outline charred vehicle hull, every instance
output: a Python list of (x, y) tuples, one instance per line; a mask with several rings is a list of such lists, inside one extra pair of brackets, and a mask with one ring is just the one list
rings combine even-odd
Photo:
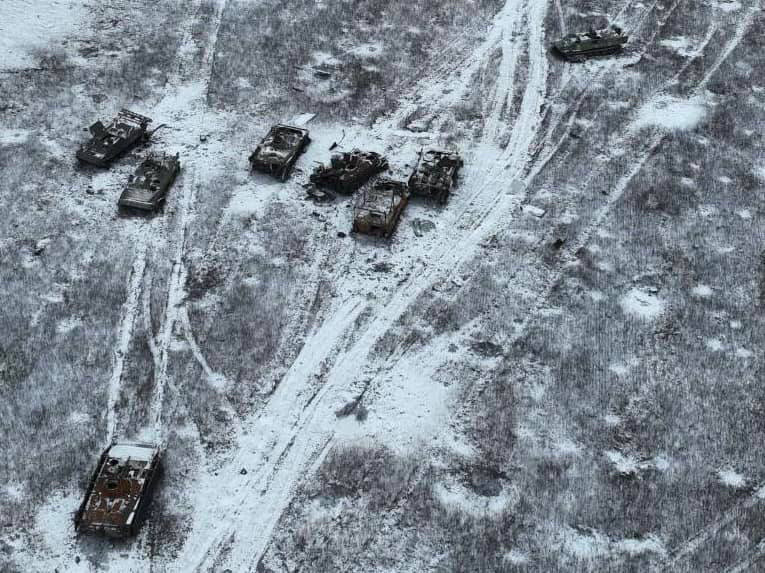
[(409, 196), (406, 184), (388, 179), (379, 179), (371, 187), (360, 194), (354, 207), (352, 232), (388, 238), (392, 235), (408, 201)]
[(563, 38), (554, 44), (554, 49), (564, 58), (569, 61), (581, 61), (585, 58), (615, 54), (621, 50), (628, 40), (628, 36), (618, 27), (614, 27), (598, 30), (591, 30), (585, 33), (572, 34)]
[(160, 451), (156, 445), (134, 442), (115, 442), (101, 455), (97, 468), (90, 481), (86, 495), (75, 517), (75, 526), (78, 533), (101, 534), (111, 537), (120, 538), (130, 537), (136, 534), (145, 517), (160, 470)]
[(118, 204), (120, 208), (131, 208), (150, 211), (157, 210), (166, 197), (168, 191), (180, 170), (180, 162), (177, 154), (173, 156), (164, 155), (160, 156), (149, 156), (137, 169), (126, 188), (121, 195)]
[(308, 130), (285, 125), (275, 125), (257, 146), (254, 152), (250, 155), (249, 160), (252, 171), (257, 171), (269, 174), (283, 181), (287, 179), (295, 163), (310, 142)]
[(310, 176), (310, 182), (319, 187), (324, 187), (339, 193), (350, 194), (357, 190), (373, 176), (388, 169), (388, 160), (376, 152), (367, 152), (355, 149), (351, 151), (332, 156), (330, 164), (318, 166)]
[(463, 163), (458, 154), (452, 152), (433, 150), (429, 150), (421, 154), (417, 164), (408, 182), (410, 192), (414, 195), (424, 196), (436, 200), (440, 203), (446, 203), (453, 187), (457, 174)]
[(89, 128), (92, 138), (78, 149), (76, 156), (79, 161), (101, 167), (106, 167), (118, 157), (139, 143), (148, 139), (150, 134), (147, 130), (148, 124), (153, 120), (149, 118), (130, 111), (123, 109), (109, 125), (105, 127), (99, 120)]

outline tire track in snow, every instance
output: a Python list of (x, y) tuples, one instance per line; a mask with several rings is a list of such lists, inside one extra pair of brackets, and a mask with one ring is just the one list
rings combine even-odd
[[(184, 168), (178, 218), (172, 249), (172, 267), (163, 319), (157, 346), (159, 367), (155, 373), (154, 390), (150, 408), (154, 435), (159, 444), (164, 442), (164, 433), (162, 414), (165, 390), (168, 380), (168, 371), (172, 342), (177, 333), (186, 294), (185, 287), (188, 273), (184, 259), (189, 226), (194, 215), (193, 211), (196, 195), (198, 169), (195, 169), (196, 158), (192, 158)], [(207, 107), (207, 89), (212, 77), (212, 69), (217, 43), (217, 38), (226, 4), (225, 0), (217, 1), (212, 23), (212, 32), (203, 58), (195, 69), (193, 63), (195, 42), (193, 37), (194, 17), (189, 24), (182, 43), (181, 54), (186, 56), (179, 63), (174, 89), (157, 107), (175, 108), (180, 103), (195, 112), (190, 118), (204, 126)], [(194, 13), (199, 14), (201, 1)], [(198, 75), (202, 75), (202, 80), (193, 80)], [(185, 62), (187, 57), (192, 62)]]
[(125, 360), (129, 350), (136, 318), (139, 311), (139, 301), (143, 288), (143, 280), (146, 267), (147, 242), (144, 233), (138, 233), (135, 240), (136, 255), (129, 277), (126, 301), (123, 305), (122, 316), (118, 333), (118, 343), (114, 353), (114, 364), (108, 385), (107, 402), (107, 432), (106, 443), (110, 444), (116, 436), (117, 426), (117, 416), (115, 410), (120, 392)]
[[(342, 353), (328, 374), (328, 380), (295, 419), (295, 409), (306, 381), (316, 372), (323, 361), (336, 348), (339, 338), (350, 329), (364, 302), (351, 298), (341, 305), (341, 314), (351, 311), (347, 319), (326, 329), (327, 325), (338, 320), (337, 313), (329, 319), (312, 339), (296, 362), (300, 364), (308, 356), (313, 363), (311, 368), (292, 368), (256, 422), (266, 433), (273, 422), (283, 427), (276, 432), (277, 438), (265, 448), (242, 443), (242, 450), (254, 452), (269, 452), (267, 461), (255, 477), (241, 480), (231, 493), (220, 494), (221, 498), (230, 500), (225, 506), (217, 508), (217, 517), (205, 519), (205, 525), (218, 520), (217, 532), (211, 547), (200, 560), (190, 556), (182, 561), (184, 567), (193, 564), (198, 572), (222, 567), (221, 560), (234, 570), (245, 570), (259, 561), (269, 541), (272, 530), (290, 499), (305, 470), (331, 437), (325, 435), (335, 414), (326, 402), (332, 393), (349, 380), (343, 375), (356, 370), (364, 363), (373, 345), (387, 332), (423, 291), (445, 275), (450, 275), (460, 263), (472, 256), (477, 246), (471, 239), (479, 232), (485, 232), (489, 225), (478, 221), (473, 229), (463, 229), (441, 243), (438, 252), (434, 252), (428, 269), (405, 282), (382, 308), (376, 308), (375, 316), (348, 350)], [(507, 2), (504, 13), (494, 21), (502, 22), (510, 10), (524, 10), (529, 31), (530, 73), (515, 131), (503, 157), (525, 163), (528, 147), (535, 137), (539, 122), (539, 110), (546, 86), (547, 62), (544, 51), (542, 26), (547, 7), (545, 3), (531, 2), (523, 3)], [(227, 544), (237, 532), (252, 532), (257, 538), (231, 545)], [(317, 353), (317, 338), (323, 339), (326, 332), (334, 333), (326, 341), (322, 340), (323, 350)], [(260, 499), (248, 494), (259, 489), (254, 484), (264, 486)], [(235, 462), (227, 465), (232, 469), (247, 456), (238, 456)], [(270, 420), (271, 412), (290, 419)], [(495, 197), (495, 191), (487, 183), (482, 187)], [(478, 51), (484, 55), (492, 53), (486, 46)], [(524, 18), (519, 14), (510, 21), (519, 22)], [(208, 529), (200, 524), (195, 524), (195, 529)], [(491, 33), (487, 43), (491, 47), (493, 38)], [(268, 440), (260, 436), (260, 444)], [(457, 249), (457, 245), (470, 247)]]

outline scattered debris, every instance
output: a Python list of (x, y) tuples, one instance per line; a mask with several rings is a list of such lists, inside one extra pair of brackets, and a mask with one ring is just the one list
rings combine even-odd
[(546, 210), (532, 205), (524, 205), (522, 209), (524, 212), (532, 215), (539, 218), (543, 217), (546, 213)]
[(436, 228), (435, 222), (425, 219), (417, 218), (411, 221), (411, 223), (416, 237), (422, 237), (426, 233), (431, 231)]

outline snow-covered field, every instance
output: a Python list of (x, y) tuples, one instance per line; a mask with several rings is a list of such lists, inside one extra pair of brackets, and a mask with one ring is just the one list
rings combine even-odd
[[(32, 2), (5, 0), (0, 2), (0, 201), (0, 445), (0, 571), (235, 572), (756, 571), (765, 568), (763, 374), (765, 287), (763, 127), (765, 123), (765, 14), (759, 1), (633, 0), (421, 0), (417, 2), (265, 0), (140, 0)], [(466, 162), (447, 206), (412, 200), (390, 242), (350, 235), (351, 198), (314, 205), (300, 188), (315, 163), (327, 161), (335, 150), (365, 149), (386, 155), (394, 177), (407, 178), (422, 146), (458, 149)], [(75, 536), (72, 519), (99, 454), (114, 437), (160, 442), (165, 466), (147, 522), (134, 540), (119, 542)], [(162, 211), (147, 217), (118, 215), (115, 202), (146, 149), (133, 151), (106, 170), (77, 166), (73, 155), (89, 124), (112, 117), (122, 106), (151, 117), (161, 125), (148, 149), (179, 153), (183, 168)], [(286, 184), (248, 171), (247, 157), (271, 123), (304, 124), (313, 140)], [(611, 21), (631, 34), (625, 53), (578, 64), (563, 63), (548, 50), (557, 36)]]

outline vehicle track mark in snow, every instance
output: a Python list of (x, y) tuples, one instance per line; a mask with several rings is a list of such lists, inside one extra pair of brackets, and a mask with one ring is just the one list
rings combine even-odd
[[(351, 298), (340, 305), (340, 310), (332, 315), (309, 341), (254, 425), (262, 431), (248, 431), (251, 442), (241, 444), (240, 456), (227, 467), (232, 470), (255, 451), (265, 458), (260, 470), (243, 479), (232, 479), (232, 492), (220, 492), (220, 498), (228, 502), (211, 509), (216, 515), (207, 514), (193, 529), (204, 532), (217, 529), (212, 546), (200, 559), (190, 555), (181, 561), (184, 566), (193, 564), (198, 571), (227, 567), (237, 570), (246, 570), (258, 562), (268, 544), (273, 528), (289, 502), (293, 491), (315, 458), (331, 443), (334, 414), (330, 400), (336, 390), (349, 382), (367, 358), (373, 346), (395, 323), (424, 289), (454, 272), (460, 263), (472, 256), (477, 248), (475, 236), (485, 232), (498, 221), (484, 217), (474, 218), (473, 223), (438, 244), (438, 252), (433, 252), (427, 269), (401, 284), (387, 304), (376, 308), (372, 319), (347, 350), (342, 351), (328, 371), (327, 380), (312, 400), (306, 394), (306, 384), (338, 345), (340, 337), (349, 331), (365, 300)], [(509, 20), (516, 22), (525, 22), (529, 29), (529, 75), (514, 132), (506, 149), (501, 155), (521, 173), (528, 158), (528, 147), (534, 139), (540, 122), (539, 109), (546, 87), (547, 63), (543, 42), (543, 23), (548, 5), (537, 2), (515, 3), (507, 2), (504, 15), (495, 20), (501, 25), (508, 10), (523, 10)], [(481, 188), (491, 200), (497, 198), (497, 188), (487, 178)], [(246, 543), (227, 544), (235, 532), (252, 532)], [(298, 404), (301, 399), (309, 399), (310, 403), (300, 411)], [(485, 47), (478, 51), (488, 58), (492, 50)], [(495, 34), (490, 34), (486, 44), (491, 47)], [(504, 174), (504, 170), (490, 169), (490, 173)], [(495, 105), (504, 106), (501, 94)], [(263, 493), (259, 498), (250, 494), (259, 490)], [(193, 539), (188, 539), (186, 547), (194, 547)], [(500, 217), (503, 209), (497, 209), (496, 217)], [(304, 363), (307, 358), (311, 363), (308, 369)]]
[(738, 518), (742, 511), (750, 508), (761, 502), (765, 496), (765, 486), (759, 488), (750, 496), (736, 503), (716, 520), (706, 526), (692, 537), (669, 553), (668, 559), (661, 563), (655, 564), (652, 569), (669, 572), (676, 571), (679, 563), (697, 551), (707, 541), (718, 534), (723, 528), (732, 523)]
[(117, 417), (115, 410), (120, 391), (125, 359), (129, 350), (134, 326), (139, 307), (139, 300), (141, 294), (146, 263), (147, 242), (143, 233), (137, 235), (135, 244), (136, 256), (131, 271), (128, 284), (127, 298), (122, 310), (122, 317), (118, 333), (118, 343), (114, 353), (114, 364), (108, 386), (107, 405), (107, 443), (111, 443), (116, 434)]
[[(150, 408), (155, 438), (160, 443), (164, 441), (162, 412), (165, 388), (167, 384), (171, 345), (177, 329), (186, 294), (185, 287), (188, 273), (185, 263), (185, 249), (189, 226), (192, 219), (197, 185), (197, 174), (192, 160), (185, 168), (179, 202), (178, 221), (172, 246), (172, 266), (163, 321), (160, 330), (158, 345), (159, 367), (155, 373), (154, 390)], [(192, 80), (190, 86), (184, 87), (178, 84), (158, 107), (165, 105), (173, 108), (173, 102), (184, 90), (185, 105), (199, 113), (194, 118), (204, 125), (204, 117), (207, 105), (207, 86), (211, 80), (212, 64), (217, 44), (217, 37), (226, 4), (225, 0), (217, 2), (212, 25), (209, 47), (197, 68), (203, 77), (202, 82)], [(184, 35), (181, 53), (192, 59), (193, 64), (193, 21)], [(178, 66), (179, 74), (178, 81), (182, 83), (181, 75), (192, 69), (194, 65), (183, 66), (184, 60)]]
[[(313, 448), (302, 443), (295, 445), (296, 436), (318, 438), (318, 432), (305, 431), (323, 396), (331, 389), (326, 382), (307, 408), (300, 406), (301, 399), (307, 400), (312, 392), (306, 385), (322, 368), (332, 351), (336, 349), (363, 309), (363, 305), (357, 300), (349, 298), (342, 302), (333, 314), (309, 337), (300, 353), (260, 413), (243, 434), (236, 457), (218, 472), (232, 477), (220, 485), (214, 476), (202, 476), (198, 491), (205, 491), (204, 480), (212, 482), (219, 495), (214, 499), (201, 499), (197, 506), (205, 509), (196, 513), (194, 527), (177, 564), (179, 571), (208, 571), (218, 559), (221, 551), (232, 533), (246, 531), (258, 536), (257, 540), (251, 539), (230, 549), (229, 558), (239, 563), (239, 570), (244, 571), (254, 559), (252, 551), (267, 544), (271, 532), (262, 530), (262, 520), (272, 520), (267, 514), (271, 492), (263, 492), (265, 484), (293, 488), (301, 474), (287, 475), (287, 481), (280, 482), (275, 478), (281, 475), (286, 458), (283, 454), (287, 449), (294, 459), (297, 447), (302, 447), (300, 459), (310, 459), (314, 454)], [(245, 476), (238, 473), (241, 467), (250, 468)]]

